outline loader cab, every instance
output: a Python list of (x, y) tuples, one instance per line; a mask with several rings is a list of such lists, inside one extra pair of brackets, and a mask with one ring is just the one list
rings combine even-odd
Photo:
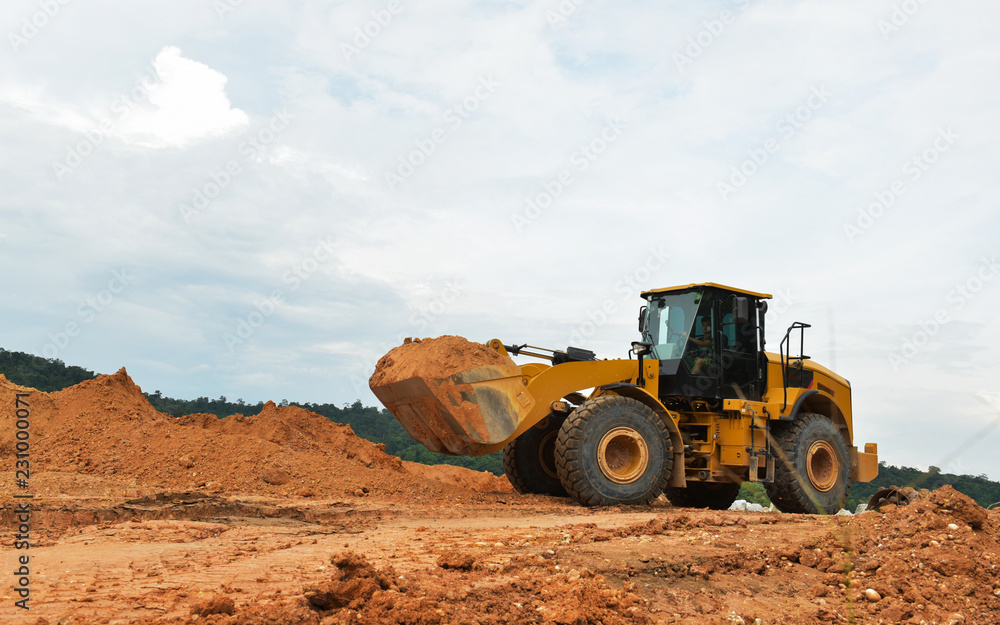
[(659, 395), (666, 405), (690, 405), (695, 400), (712, 402), (729, 398), (759, 401), (766, 384), (766, 359), (763, 353), (764, 314), (768, 295), (707, 283), (653, 290), (641, 294), (647, 302), (640, 314), (640, 329), (644, 341), (652, 344), (650, 355), (660, 361)]

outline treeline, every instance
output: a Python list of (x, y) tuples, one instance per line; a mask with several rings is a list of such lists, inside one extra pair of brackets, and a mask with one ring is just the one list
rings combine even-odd
[(98, 376), (94, 372), (75, 366), (67, 366), (62, 360), (44, 358), (20, 352), (13, 352), (0, 348), (0, 373), (4, 374), (10, 381), (21, 386), (30, 387), (46, 392), (54, 392)]
[[(359, 436), (373, 442), (385, 444), (387, 452), (406, 460), (427, 464), (448, 464), (503, 475), (501, 453), (478, 457), (452, 456), (433, 453), (411, 439), (401, 425), (384, 409), (363, 406), (360, 401), (341, 407), (331, 404), (298, 403), (281, 400), (280, 406), (294, 405), (319, 414), (335, 422), (350, 425)], [(1000, 483), (991, 480), (985, 475), (973, 476), (942, 473), (938, 467), (931, 466), (927, 472), (907, 467), (897, 467), (881, 462), (878, 477), (873, 482), (852, 484), (846, 509), (853, 511), (861, 503), (866, 503), (872, 494), (881, 488), (893, 486), (933, 489), (949, 484), (985, 507), (1000, 501)], [(14, 383), (47, 392), (53, 392), (96, 377), (95, 373), (79, 367), (65, 365), (60, 359), (48, 359), (0, 348), (0, 372)], [(181, 400), (163, 396), (158, 390), (145, 396), (157, 410), (175, 416), (199, 413), (213, 414), (221, 418), (235, 414), (255, 416), (263, 409), (264, 403), (248, 404), (241, 399), (231, 402), (224, 395), (214, 400), (203, 396), (193, 400)], [(766, 506), (771, 505), (761, 484), (748, 482), (743, 485), (739, 497)]]

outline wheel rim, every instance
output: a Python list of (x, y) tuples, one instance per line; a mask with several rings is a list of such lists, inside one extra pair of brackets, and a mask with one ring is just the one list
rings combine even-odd
[(558, 476), (555, 463), (555, 451), (558, 429), (545, 435), (538, 446), (538, 459), (539, 465), (545, 474), (558, 480)]
[(821, 492), (828, 492), (833, 488), (837, 481), (840, 463), (832, 446), (827, 441), (816, 441), (810, 446), (807, 456), (806, 463), (808, 475), (811, 483), (815, 489)]
[(627, 484), (635, 481), (645, 472), (649, 461), (649, 453), (643, 437), (635, 430), (625, 427), (620, 427), (611, 430), (604, 435), (598, 447), (598, 460), (601, 471), (610, 480), (619, 484)]

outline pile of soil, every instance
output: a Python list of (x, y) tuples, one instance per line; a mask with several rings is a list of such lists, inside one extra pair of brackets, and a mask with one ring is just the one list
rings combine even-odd
[[(852, 518), (829, 517), (830, 530), (825, 536), (799, 543), (795, 542), (772, 549), (744, 553), (716, 565), (715, 572), (743, 571), (763, 575), (772, 570), (798, 566), (816, 571), (807, 595), (816, 607), (816, 618), (827, 623), (846, 618), (867, 623), (996, 623), (1000, 600), (1000, 517), (986, 512), (975, 501), (946, 485), (907, 506), (885, 505), (881, 513), (869, 512)], [(676, 519), (664, 524), (664, 529), (677, 528)]]
[[(15, 394), (26, 393), (30, 408), (31, 488), (38, 495), (70, 494), (136, 497), (160, 491), (201, 489), (211, 492), (317, 497), (370, 496), (404, 497), (409, 500), (476, 498), (474, 492), (511, 493), (507, 479), (452, 466), (442, 471), (433, 467), (408, 466), (378, 445), (358, 437), (350, 428), (298, 407), (279, 407), (269, 401), (257, 416), (234, 415), (220, 420), (214, 415), (200, 414), (177, 418), (156, 411), (124, 369), (111, 376), (102, 376), (52, 394), (17, 386), (0, 376), (0, 455), (12, 457), (15, 446)], [(0, 485), (0, 493), (12, 491), (12, 475)]]
[[(381, 358), (369, 382), (371, 390), (413, 437), (433, 451), (473, 455), (484, 453), (484, 448), (500, 444), (507, 440), (517, 427), (523, 409), (530, 401), (521, 384), (519, 367), (508, 357), (483, 344), (471, 342), (459, 336), (443, 336), (436, 338), (408, 340)], [(455, 374), (490, 366), (484, 377), (475, 371), (476, 380)], [(479, 388), (472, 382), (483, 382), (487, 388)]]
[(443, 379), (461, 371), (480, 366), (499, 365), (517, 366), (513, 360), (483, 344), (469, 341), (461, 336), (446, 335), (437, 338), (417, 339), (408, 340), (390, 351), (378, 361), (375, 371), (368, 382), (373, 389), (416, 377), (428, 379)]

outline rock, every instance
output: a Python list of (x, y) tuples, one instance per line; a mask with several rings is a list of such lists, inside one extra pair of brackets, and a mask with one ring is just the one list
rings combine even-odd
[(947, 525), (947, 528), (952, 531), (956, 531), (960, 528), (957, 524), (951, 523)]
[(945, 485), (931, 493), (929, 499), (931, 503), (943, 511), (948, 512), (956, 519), (964, 522), (974, 529), (981, 530), (988, 518), (987, 512), (969, 497), (957, 491), (949, 485)]
[(776, 552), (779, 557), (784, 560), (797, 561), (799, 550), (794, 546), (787, 545), (776, 548)]
[(217, 614), (233, 615), (235, 608), (234, 602), (231, 598), (221, 595), (216, 595), (207, 600), (196, 604), (191, 610), (192, 614), (200, 616), (207, 616)]
[(729, 508), (729, 510), (741, 511), (745, 511), (747, 508), (748, 502), (744, 500), (735, 500)]
[(369, 600), (374, 593), (379, 589), (379, 585), (374, 579), (366, 577), (341, 581), (336, 581), (304, 588), (303, 594), (308, 602), (315, 607), (323, 610), (332, 609), (339, 609), (350, 606), (359, 607)]
[(969, 575), (975, 568), (976, 562), (968, 558), (958, 554), (945, 553), (936, 557), (930, 564), (932, 569), (944, 576), (965, 575)]
[(447, 569), (465, 570), (467, 571), (472, 569), (475, 563), (475, 558), (471, 555), (453, 551), (442, 555), (437, 561), (437, 565), (442, 568)]
[(873, 603), (877, 602), (881, 600), (881, 595), (877, 591), (873, 590), (875, 589), (867, 588), (864, 593), (867, 600)]
[(842, 509), (838, 511), (836, 515), (839, 516), (853, 516), (853, 513), (845, 509)]
[(182, 468), (192, 468), (195, 464), (194, 460), (192, 459), (190, 455), (185, 455), (178, 458), (178, 462)]
[(262, 475), (264, 482), (271, 485), (283, 485), (287, 483), (291, 480), (291, 476), (285, 471), (276, 468), (272, 468), (265, 471)]
[(820, 558), (816, 551), (811, 549), (803, 549), (798, 556), (799, 563), (808, 567), (815, 568), (819, 562)]
[(867, 511), (868, 509), (868, 504), (864, 503), (858, 505), (854, 513), (855, 515), (859, 515)]

